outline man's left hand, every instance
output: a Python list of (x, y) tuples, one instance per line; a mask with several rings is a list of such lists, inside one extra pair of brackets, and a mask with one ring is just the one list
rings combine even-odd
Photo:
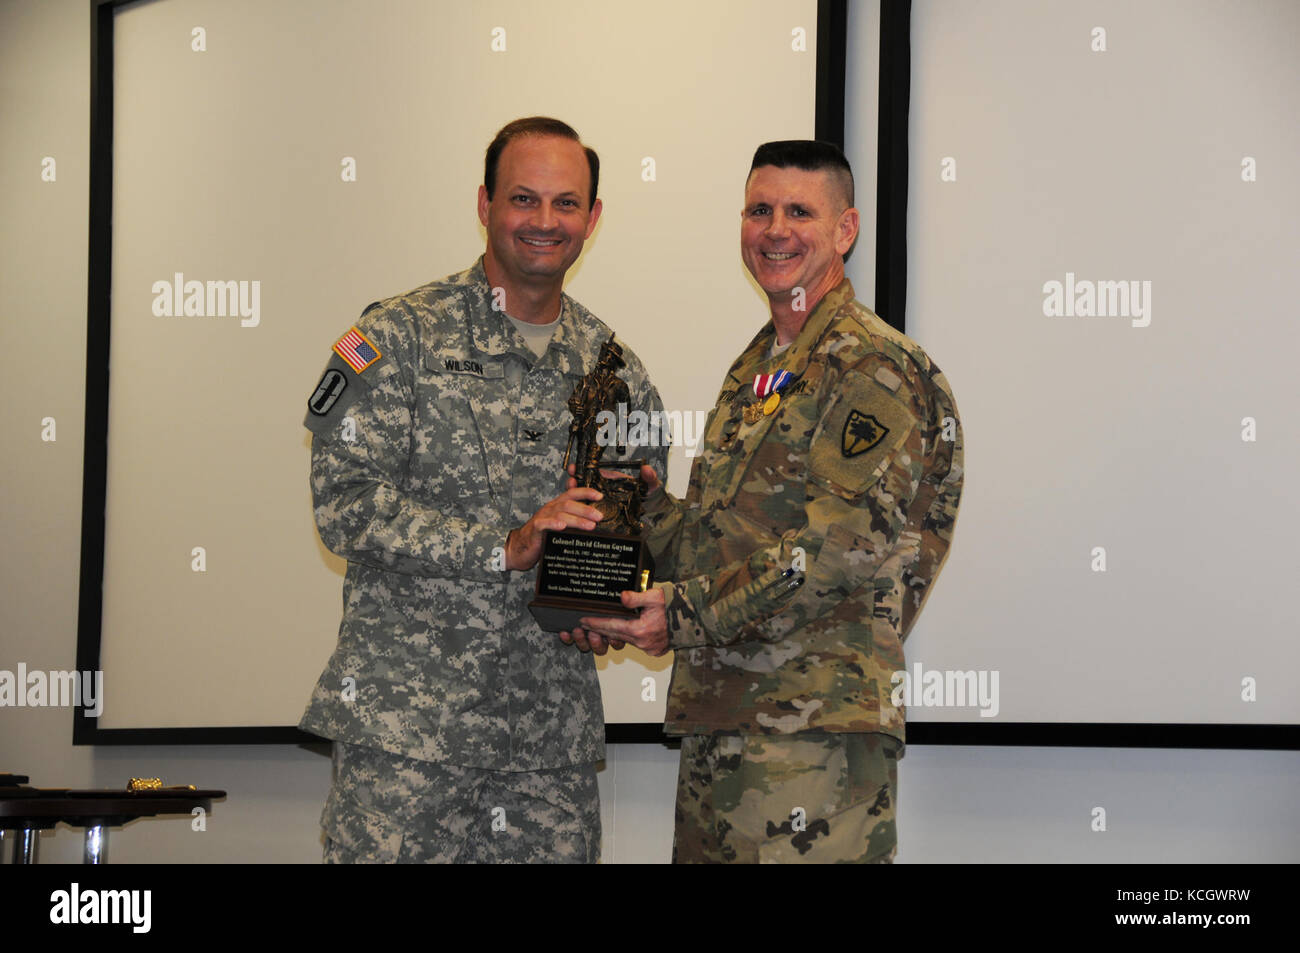
[(624, 647), (624, 643), (617, 640), (607, 641), (598, 634), (578, 627), (572, 630), (559, 632), (559, 637), (562, 642), (574, 645), (584, 652), (591, 652), (598, 656), (604, 656), (609, 649), (620, 650)]
[(593, 636), (606, 643), (624, 642), (632, 644), (653, 657), (661, 656), (668, 651), (668, 635), (666, 625), (665, 601), (663, 591), (657, 588), (651, 588), (643, 592), (628, 590), (621, 593), (622, 604), (626, 607), (641, 610), (637, 618), (585, 617), (579, 620), (586, 631), (585, 636), (589, 644), (595, 645), (591, 640)]

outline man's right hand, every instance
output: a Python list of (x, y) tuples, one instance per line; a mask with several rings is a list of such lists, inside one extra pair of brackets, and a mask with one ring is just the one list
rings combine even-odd
[(602, 494), (596, 489), (573, 486), (542, 506), (523, 526), (510, 531), (506, 543), (506, 570), (521, 571), (532, 568), (540, 557), (543, 547), (545, 531), (570, 529), (593, 530), (603, 517), (601, 511), (583, 502), (601, 500)]

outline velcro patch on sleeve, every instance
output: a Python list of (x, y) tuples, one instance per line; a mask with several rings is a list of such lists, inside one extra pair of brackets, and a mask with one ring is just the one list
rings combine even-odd
[(887, 368), (881, 367), (875, 372), (874, 379), (883, 386), (892, 392), (896, 392), (903, 381), (899, 376)]
[(844, 495), (855, 495), (864, 491), (876, 477), (877, 470), (908, 438), (917, 423), (908, 407), (862, 374), (850, 372), (842, 381), (838, 399), (825, 418), (813, 440), (810, 456), (810, 476)]
[(334, 344), (333, 350), (359, 375), (382, 357), (377, 347), (354, 326)]
[(326, 416), (347, 388), (348, 383), (345, 374), (341, 370), (329, 368), (324, 373), (316, 389), (308, 401), (308, 409), (314, 416)]

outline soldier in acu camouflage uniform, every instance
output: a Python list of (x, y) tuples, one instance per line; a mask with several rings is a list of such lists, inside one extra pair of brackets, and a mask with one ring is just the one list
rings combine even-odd
[[(598, 161), (567, 125), (535, 117), (506, 125), (488, 149), (478, 211), (489, 237), (486, 253), (470, 270), (370, 306), (339, 343), (309, 403), (306, 424), (313, 434), (311, 480), (317, 525), (325, 545), (348, 560), (339, 641), (314, 691), (300, 727), (334, 741), (334, 781), (323, 814), (327, 861), (595, 861), (600, 854), (600, 825), (595, 763), (604, 756), (602, 704), (594, 663), (545, 636), (527, 610), (546, 529), (592, 529), (601, 518), (595, 489), (572, 487), (561, 466), (568, 430), (567, 398), (592, 366), (611, 330), (562, 291), (562, 279), (598, 220)], [(636, 355), (624, 351), (633, 409), (660, 412), (661, 403)], [(664, 450), (639, 448), (662, 471)]]
[[(903, 640), (911, 630), (949, 551), (962, 483), (963, 444), (955, 403), (945, 378), (921, 348), (856, 301), (842, 263), (859, 230), (848, 163), (838, 149), (820, 142), (776, 142), (758, 148), (747, 180), (741, 256), (768, 297), (772, 318), (732, 364), (710, 417), (684, 501), (654, 488), (645, 505), (652, 549), (665, 583), (622, 598), (642, 610), (638, 620), (583, 619), (586, 628), (563, 636), (598, 651), (624, 640), (655, 654), (676, 650), (665, 730), (683, 736), (674, 843), (675, 861), (889, 862), (896, 850), (897, 763), (904, 740), (904, 712), (891, 703), (892, 673), (904, 670)], [(789, 371), (777, 398), (763, 395), (765, 375)]]

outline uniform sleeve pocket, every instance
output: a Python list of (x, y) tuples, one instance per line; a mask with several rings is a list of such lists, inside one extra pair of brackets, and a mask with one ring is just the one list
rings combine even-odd
[(851, 372), (844, 377), (840, 394), (821, 421), (811, 443), (809, 466), (810, 479), (829, 491), (846, 499), (856, 498), (880, 479), (892, 456), (901, 448), (916, 425), (916, 421), (910, 409), (893, 394), (861, 373)]

